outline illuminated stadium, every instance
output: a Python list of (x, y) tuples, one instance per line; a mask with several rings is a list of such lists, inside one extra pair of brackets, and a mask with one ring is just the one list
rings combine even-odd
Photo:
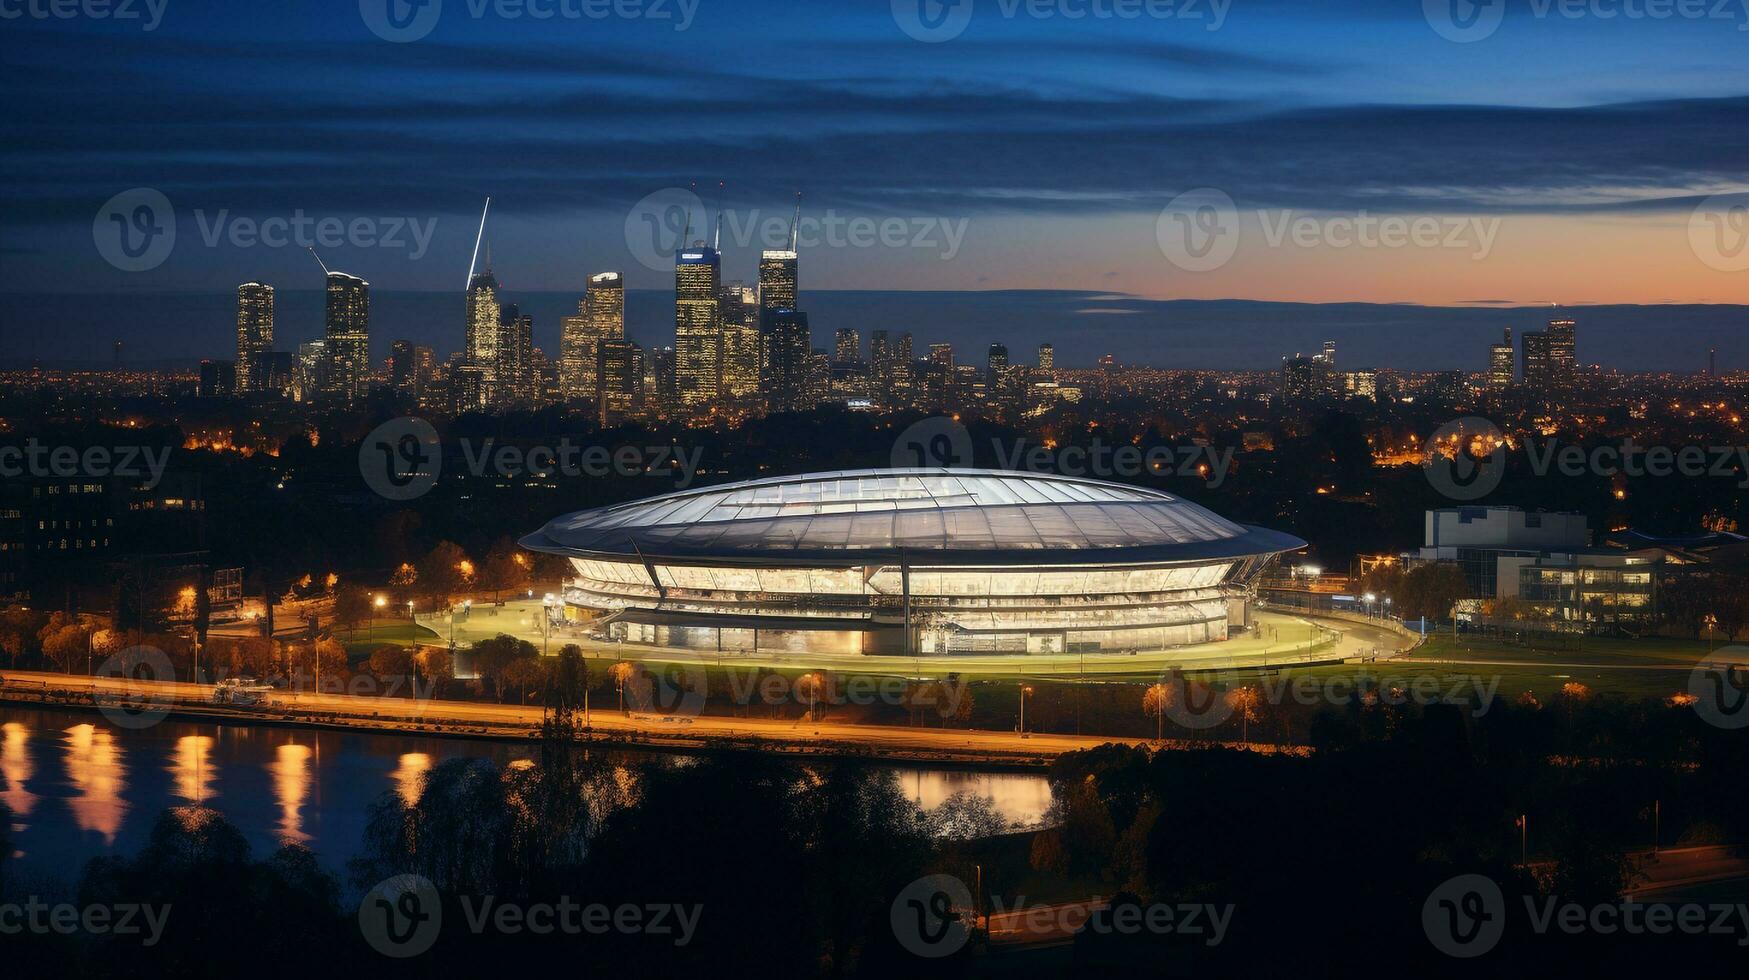
[(1061, 654), (1153, 651), (1226, 639), (1230, 625), (1244, 624), (1252, 585), (1275, 555), (1305, 546), (1294, 536), (1234, 523), (1188, 501), (1162, 492), (1093, 480), (1005, 471), (942, 469), (894, 469), (833, 472), (764, 479), (683, 492), (561, 516), (521, 541), (524, 548), (569, 557), (577, 577), (567, 582), (554, 615), (600, 639), (679, 649), (837, 654)]

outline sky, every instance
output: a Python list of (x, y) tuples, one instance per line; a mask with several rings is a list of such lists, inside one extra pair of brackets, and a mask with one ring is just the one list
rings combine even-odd
[(1055, 290), (1156, 301), (1225, 299), (1506, 309), (1611, 304), (1739, 304), (1749, 300), (1749, 0), (1407, 0), (956, 0), (423, 0), (308, 0), (285, 4), (202, 0), (0, 0), (0, 71), (8, 97), (0, 122), (0, 292), (111, 295), (224, 292), (249, 279), (291, 290), (320, 288), (320, 270), (305, 249), (387, 291), (461, 291), (487, 196), (492, 265), (509, 292), (580, 293), (590, 272), (620, 269), (635, 290), (671, 287), (671, 252), (681, 237), (721, 237), (726, 277), (753, 279), (759, 249), (784, 245), (799, 192), (803, 308), (808, 290)]

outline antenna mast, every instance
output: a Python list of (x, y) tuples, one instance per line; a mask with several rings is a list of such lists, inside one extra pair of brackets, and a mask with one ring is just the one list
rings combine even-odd
[(796, 203), (795, 208), (795, 214), (792, 220), (792, 226), (789, 251), (794, 254), (797, 249), (799, 218), (802, 193), (798, 190), (795, 194)]
[(720, 251), (720, 237), (726, 181), (719, 180), (719, 208), (716, 217), (712, 249)]
[(468, 282), (463, 289), (470, 288), (474, 270), (478, 258), (480, 245), (490, 205), (489, 195), (486, 199), (476, 237), (476, 241), (468, 272)]
[(332, 274), (320, 258), (313, 246), (306, 246), (307, 249), (315, 260), (316, 260), (326, 276)]

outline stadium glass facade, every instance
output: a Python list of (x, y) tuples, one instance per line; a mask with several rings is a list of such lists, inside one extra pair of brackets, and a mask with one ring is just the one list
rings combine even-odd
[(854, 471), (769, 479), (681, 493), (560, 517), (522, 541), (527, 548), (566, 555), (577, 574), (563, 589), (563, 617), (602, 639), (689, 649), (847, 654), (1057, 653), (1149, 651), (1225, 639), (1232, 612), (1274, 555), (1303, 546), (1295, 537), (1232, 523), (1186, 500), (1156, 491), (1089, 480), (1013, 472), (918, 469)]

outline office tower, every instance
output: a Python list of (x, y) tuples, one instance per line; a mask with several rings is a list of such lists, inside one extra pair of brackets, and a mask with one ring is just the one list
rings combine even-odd
[(1530, 331), (1522, 334), (1522, 378), (1525, 388), (1540, 395), (1548, 395), (1557, 385), (1551, 346), (1551, 334), (1545, 331)]
[(915, 376), (915, 357), (913, 336), (909, 331), (900, 334), (893, 346), (893, 362), (892, 372), (893, 396), (888, 403), (896, 407), (909, 405), (914, 398)]
[(436, 359), (434, 350), (431, 346), (418, 345), (413, 348), (413, 394), (417, 403), (423, 407), (430, 399), (436, 379)]
[(761, 361), (762, 356), (760, 322), (762, 313), (757, 290), (739, 282), (730, 282), (723, 288), (719, 308), (720, 335), (719, 340), (720, 361), (719, 390), (720, 400), (725, 403), (747, 403), (757, 399), (760, 393)]
[(1511, 328), (1505, 328), (1502, 343), (1491, 346), (1488, 376), (1488, 390), (1496, 392), (1506, 391), (1512, 385), (1514, 369), (1514, 351)]
[(1098, 365), (1101, 370), (1108, 371), (1115, 371), (1119, 366), (1114, 354), (1108, 353), (1098, 358)]
[(396, 340), (391, 343), (388, 374), (389, 386), (398, 393), (414, 396), (415, 392), (416, 367), (414, 346), (410, 340)]
[(676, 328), (675, 361), (676, 391), (681, 409), (694, 411), (710, 407), (718, 401), (721, 355), (719, 306), (720, 302), (720, 256), (716, 250), (701, 244), (678, 252), (676, 258)]
[(311, 402), (327, 389), (327, 381), (329, 362), (324, 341), (312, 341), (299, 344), (295, 368), (294, 398), (300, 402)]
[(673, 417), (679, 410), (679, 398), (677, 388), (677, 352), (673, 347), (653, 348), (646, 358), (646, 385), (647, 403), (658, 416), (665, 418)]
[(1303, 404), (1320, 400), (1328, 396), (1333, 390), (1329, 366), (1324, 360), (1322, 355), (1306, 356), (1296, 354), (1291, 357), (1284, 357), (1281, 372), (1281, 395), (1286, 402)]
[(235, 363), (231, 361), (218, 361), (203, 358), (199, 365), (199, 377), (197, 387), (197, 398), (223, 398), (232, 396), (236, 391)]
[(624, 299), (623, 278), (619, 272), (605, 272), (590, 276), (585, 297), (578, 304), (578, 316), (563, 318), (559, 368), (561, 397), (568, 402), (596, 396), (597, 345), (605, 340), (621, 340), (625, 338)]
[(987, 383), (994, 386), (998, 377), (1006, 371), (1009, 365), (1009, 355), (1007, 347), (1001, 344), (991, 344), (988, 349), (987, 356)]
[(489, 406), (486, 374), (482, 368), (464, 360), (451, 370), (449, 381), (449, 411), (453, 414), (484, 410)]
[(761, 311), (782, 310), (794, 310), (798, 308), (798, 270), (797, 253), (793, 250), (764, 250), (759, 266), (758, 304)]
[(274, 338), (274, 288), (255, 281), (238, 285), (237, 298), (236, 375), (238, 392), (243, 393), (265, 390), (252, 375), (258, 355), (271, 350)]
[(762, 332), (764, 384), (769, 411), (800, 411), (812, 408), (818, 402), (810, 397), (808, 378), (811, 338), (807, 314), (792, 310), (773, 310), (765, 312), (762, 318)]
[(498, 363), (501, 313), (499, 299), (499, 285), (491, 268), (490, 249), (488, 244), (485, 270), (472, 275), (465, 299), (465, 327), (462, 363), (480, 369), (479, 379), (490, 401)]
[(643, 350), (638, 344), (621, 339), (602, 340), (597, 346), (597, 374), (598, 386), (596, 397), (599, 424), (604, 427), (618, 425), (642, 411), (645, 398), (645, 367)]
[(947, 343), (930, 344), (928, 359), (931, 363), (939, 365), (951, 371), (954, 366), (954, 355), (952, 345)]
[(834, 340), (834, 351), (833, 362), (838, 363), (846, 363), (860, 361), (861, 339), (859, 331), (847, 328), (841, 328), (835, 331)]
[(327, 277), (325, 349), (329, 362), (326, 390), (334, 397), (346, 400), (356, 400), (367, 394), (370, 382), (369, 337), (369, 284), (361, 278), (338, 272), (328, 272)]
[(1333, 372), (1336, 366), (1336, 342), (1333, 340), (1327, 340), (1323, 342), (1321, 354), (1319, 355), (1329, 370)]
[(1343, 393), (1346, 397), (1376, 401), (1378, 392), (1377, 375), (1376, 371), (1363, 370), (1341, 373)]
[(806, 376), (803, 399), (806, 406), (812, 407), (828, 400), (830, 396), (830, 383), (832, 367), (831, 355), (825, 349), (815, 348), (808, 353), (806, 364)]
[(1566, 388), (1577, 382), (1576, 334), (1576, 321), (1569, 319), (1551, 319), (1548, 323), (1548, 346), (1552, 375), (1556, 386)]
[(1054, 380), (1055, 371), (1054, 358), (1054, 346), (1049, 343), (1041, 343), (1037, 350), (1037, 368), (1046, 380)]
[(887, 330), (873, 330), (870, 339), (869, 376), (870, 395), (884, 405), (890, 404), (896, 383), (896, 347), (891, 341)]
[(532, 316), (521, 313), (517, 304), (507, 304), (501, 307), (496, 365), (492, 372), (493, 388), (489, 393), (489, 399), (496, 407), (531, 406), (535, 399), (535, 385), (532, 337)]

